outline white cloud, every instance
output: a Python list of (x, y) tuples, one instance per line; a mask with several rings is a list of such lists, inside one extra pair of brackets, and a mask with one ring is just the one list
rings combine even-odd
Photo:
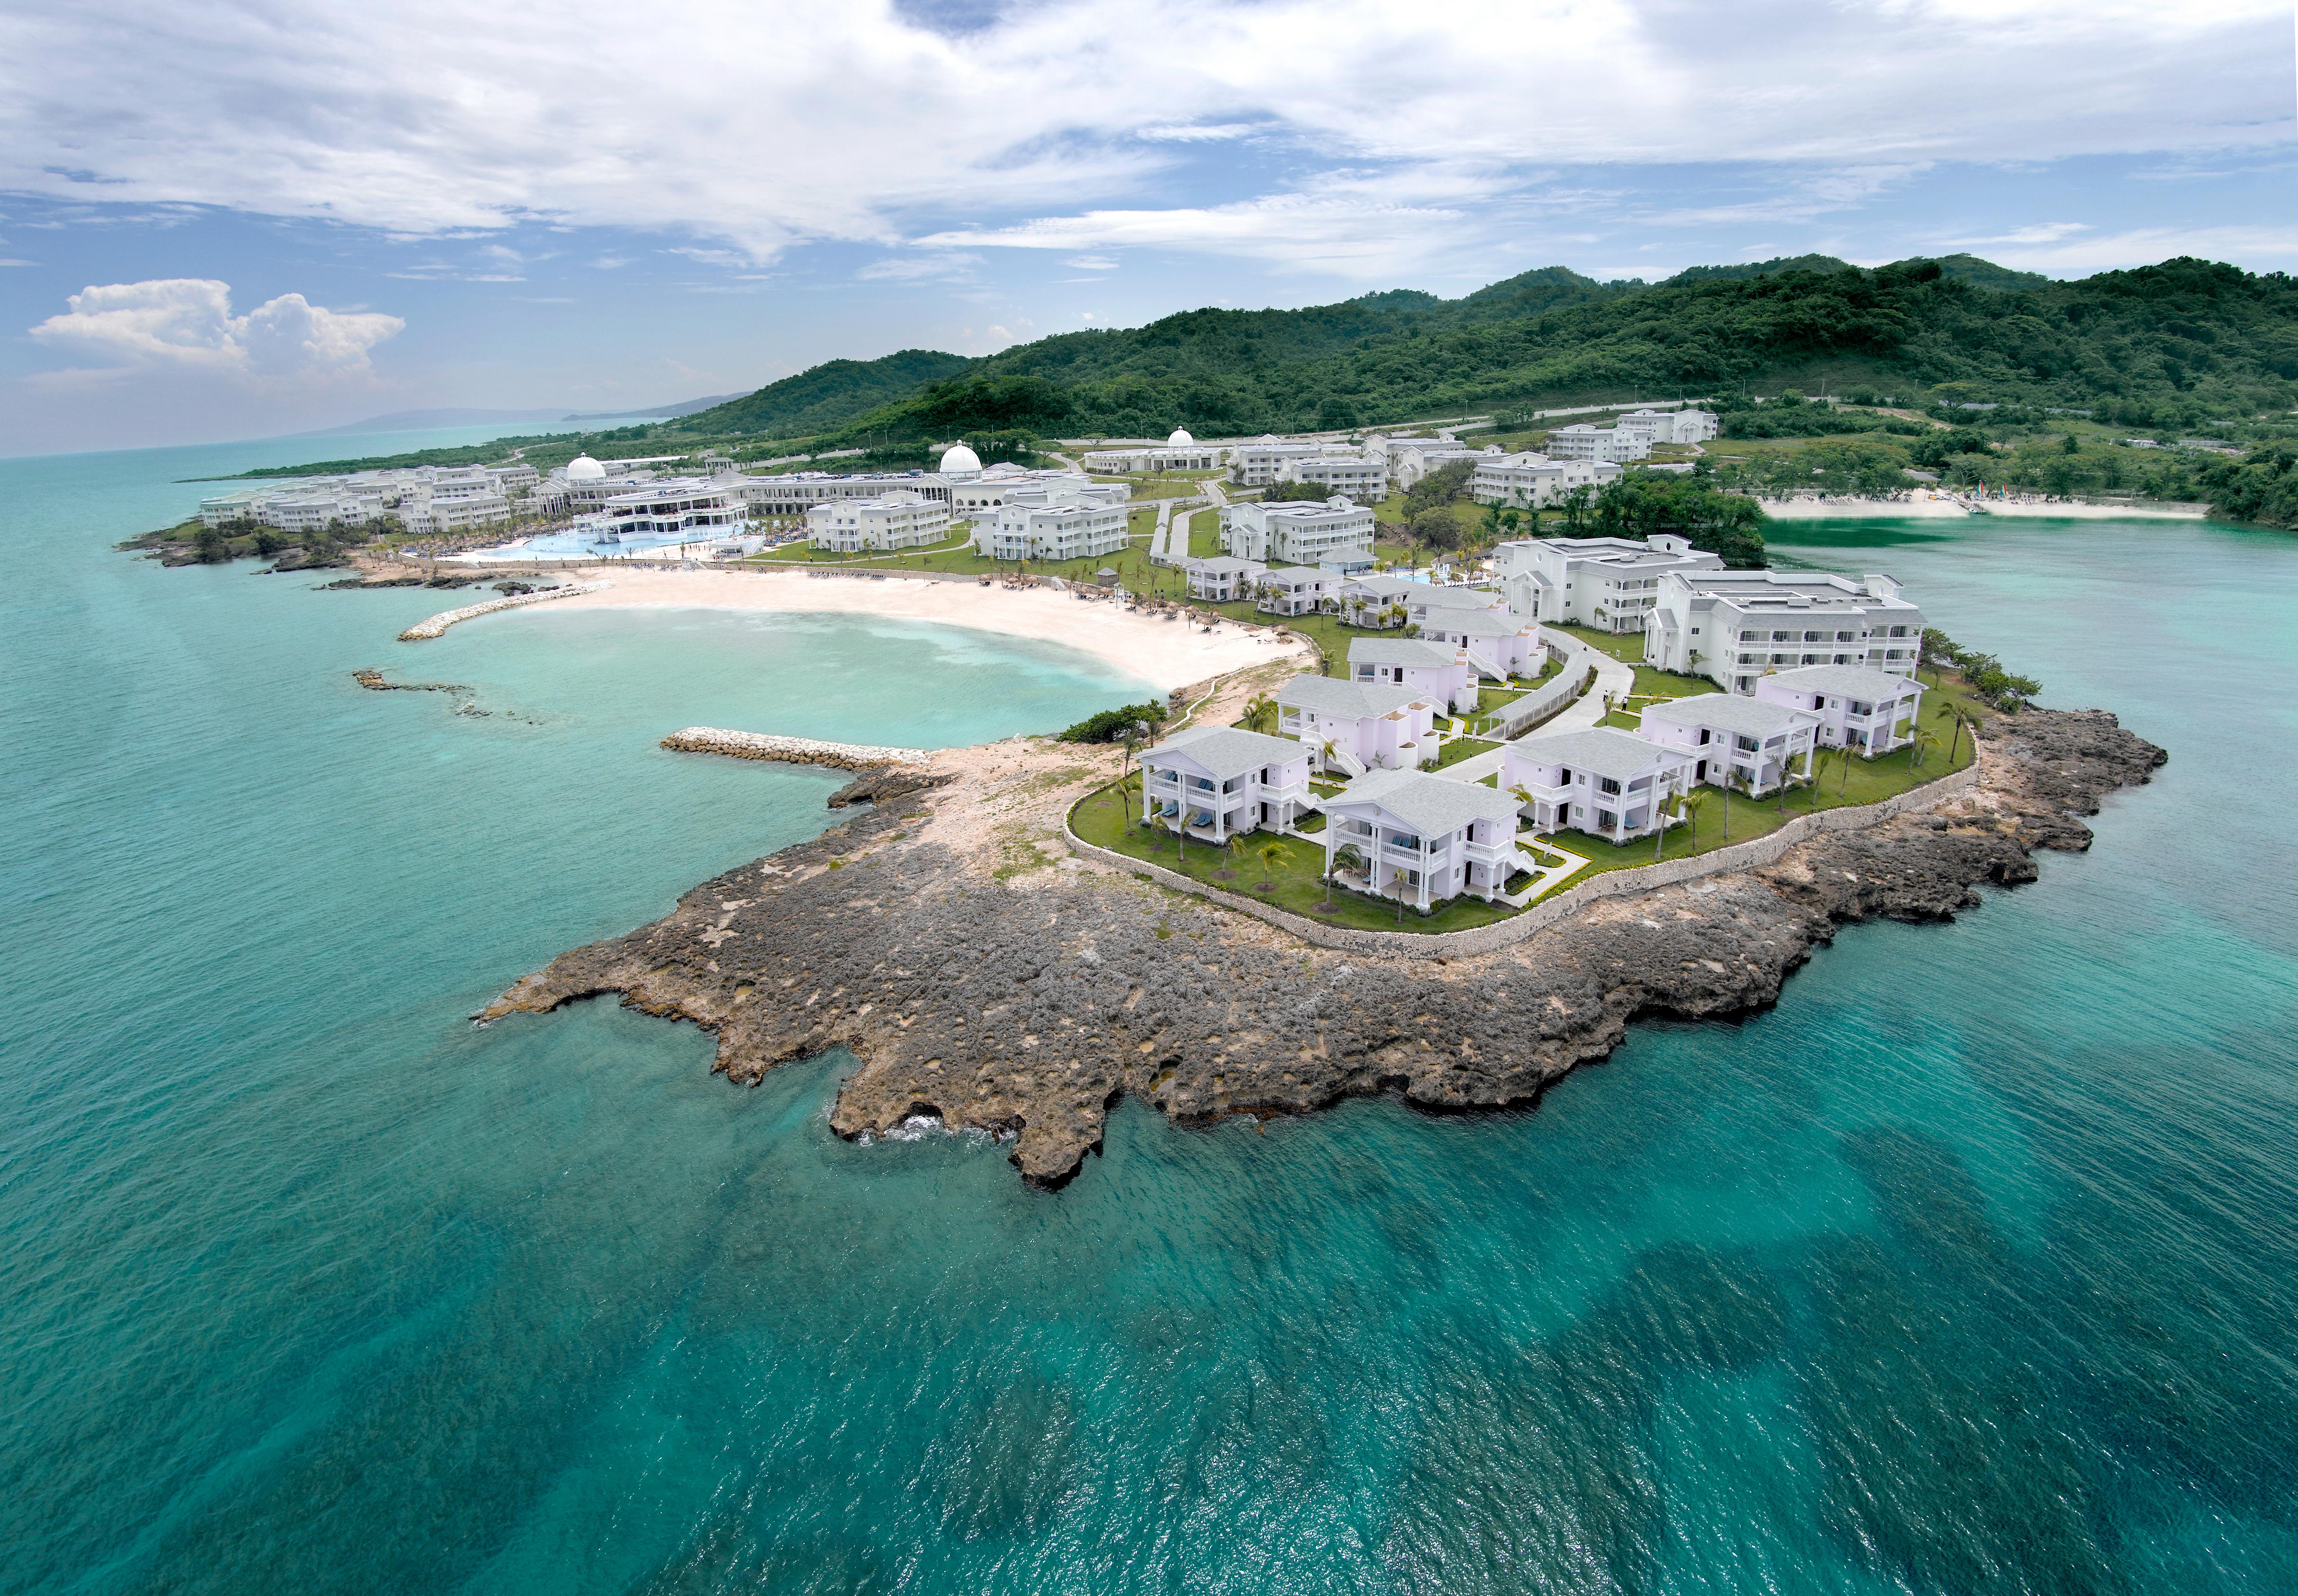
[(1061, 264), (1072, 269), (1099, 272), (1117, 269), (1119, 263), (1115, 260), (1104, 256), (1079, 256), (1064, 260)]
[(950, 252), (927, 255), (888, 258), (864, 265), (855, 274), (858, 280), (872, 281), (971, 280), (981, 258), (970, 253)]
[(2030, 225), (1993, 236), (1963, 238), (1950, 241), (1961, 248), (2054, 244), (2079, 234), (2093, 230), (2088, 224), (2071, 222)]
[[(2024, 244), (2006, 236), (2005, 244), (1989, 248), (1987, 258), (2007, 267), (2067, 277), (2145, 265), (2184, 255), (2262, 267), (2298, 259), (2298, 225), (2279, 224), (2184, 227), (2152, 227), (2104, 234), (2091, 231)], [(1927, 252), (1947, 252), (1969, 241), (1947, 240)], [(2039, 227), (2027, 231), (2046, 233), (2050, 228)]]
[[(1378, 0), (1042, 0), (953, 37), (910, 23), (889, 0), (836, 6), (665, 0), (639, 29), (608, 0), (563, 0), (548, 17), (460, 0), (308, 9), (285, 27), (272, 0), (158, 8), (129, 0), (21, 0), (0, 14), (0, 188), (105, 205), (207, 204), (435, 236), (528, 222), (654, 229), (756, 262), (805, 240), (897, 244), (914, 232), (1068, 249), (1150, 243), (1359, 274), (1429, 257), (1428, 225), (1507, 238), (1531, 151), (1545, 167), (1737, 161), (1803, 171), (1905, 170), (1947, 161), (2043, 161), (2078, 154), (2261, 148), (2289, 138), (2288, 0), (2143, 6), (2123, 0), (1753, 0), (1725, 8), (1667, 0), (1462, 0), (1441, 17)], [(1165, 203), (1212, 140), (1281, 142), (1300, 179), (1220, 205)], [(1350, 209), (1334, 186), (1394, 177), (1385, 201)], [(1720, 214), (1760, 219), (1777, 213), (1757, 203)]]
[(178, 278), (89, 286), (69, 299), (70, 309), (29, 329), (35, 340), (99, 358), (111, 365), (162, 365), (261, 378), (366, 373), (371, 347), (403, 329), (403, 319), (382, 313), (337, 311), (310, 304), (300, 293), (279, 295), (240, 317), (231, 314), (229, 285), (211, 279)]

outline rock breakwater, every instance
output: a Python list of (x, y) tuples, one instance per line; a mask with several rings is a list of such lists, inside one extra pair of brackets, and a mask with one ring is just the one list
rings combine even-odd
[(1063, 855), (1063, 816), (1079, 796), (1116, 775), (1118, 756), (1033, 740), (936, 755), (937, 788), (907, 791), (814, 839), (702, 883), (657, 923), (570, 952), (507, 991), (477, 1017), (489, 1020), (611, 992), (644, 1013), (693, 1021), (717, 1038), (717, 1069), (747, 1084), (781, 1063), (844, 1046), (860, 1061), (840, 1087), (831, 1121), (846, 1137), (887, 1131), (916, 1114), (1013, 1136), (1013, 1162), (1029, 1181), (1055, 1187), (1077, 1174), (1117, 1099), (1131, 1092), (1181, 1124), (1311, 1111), (1348, 1096), (1393, 1090), (1434, 1110), (1493, 1108), (1529, 1101), (1578, 1064), (1607, 1056), (1638, 1015), (1730, 1016), (1773, 1002), (1787, 977), (1844, 923), (1872, 918), (1945, 920), (1977, 904), (1976, 886), (2033, 881), (2033, 848), (2082, 849), (2104, 794), (2146, 780), (2165, 756), (2104, 713), (2032, 711), (1992, 724), (1980, 746), (1980, 780), (1931, 810), (1801, 842), (1771, 864), (1601, 900), (1515, 945), (1441, 963), (1311, 947), (1260, 922)]
[(662, 739), (660, 747), (678, 751), (715, 754), (728, 757), (867, 771), (888, 765), (923, 765), (930, 757), (921, 749), (840, 743), (804, 738), (690, 726)]
[(400, 633), (398, 641), (425, 641), (435, 639), (454, 624), (492, 612), (604, 590), (613, 585), (605, 580), (569, 584), (550, 590), (513, 594), (435, 615)]

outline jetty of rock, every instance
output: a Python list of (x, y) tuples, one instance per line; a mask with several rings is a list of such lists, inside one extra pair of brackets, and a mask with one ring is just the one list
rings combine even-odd
[(613, 584), (602, 580), (587, 583), (568, 584), (544, 591), (510, 595), (435, 615), (399, 633), (399, 641), (426, 641), (434, 639), (459, 622), (500, 610), (603, 590)]
[(913, 748), (848, 744), (805, 738), (691, 726), (663, 738), (661, 747), (677, 751), (707, 753), (736, 757), (827, 766), (859, 771), (887, 765), (918, 765), (928, 762), (927, 752)]

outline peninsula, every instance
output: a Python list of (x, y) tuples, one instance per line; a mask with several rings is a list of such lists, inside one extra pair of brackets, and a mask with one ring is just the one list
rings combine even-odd
[[(1980, 734), (1975, 778), (1930, 806), (1796, 843), (1773, 862), (1591, 900), (1520, 941), (1454, 955), (1429, 939), (1355, 933), (1334, 947), (1087, 856), (1069, 829), (1072, 806), (1119, 774), (1121, 752), (1021, 738), (867, 774), (830, 800), (873, 806), (824, 834), (694, 887), (662, 922), (564, 955), (484, 1009), (488, 1022), (609, 993), (646, 1013), (695, 1022), (717, 1038), (716, 1070), (748, 1084), (779, 1063), (844, 1046), (860, 1061), (839, 1091), (831, 1122), (849, 1138), (883, 1133), (920, 1117), (1013, 1139), (1012, 1162), (1029, 1182), (1060, 1187), (1099, 1145), (1106, 1113), (1128, 1092), (1181, 1124), (1310, 1112), (1350, 1096), (1393, 1090), (1429, 1110), (1493, 1109), (1528, 1102), (1577, 1065), (1605, 1057), (1638, 1016), (1729, 1017), (1773, 1002), (1786, 977), (1847, 921), (1947, 919), (1977, 903), (1973, 886), (2032, 881), (2034, 848), (2083, 849), (2103, 795), (2147, 778), (2166, 756), (2103, 713), (2033, 709), (1993, 718)], [(1257, 686), (1239, 680), (1203, 707), (1208, 724), (1226, 724)]]

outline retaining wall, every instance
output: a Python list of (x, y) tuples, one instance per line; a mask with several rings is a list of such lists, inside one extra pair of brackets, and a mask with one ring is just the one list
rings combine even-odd
[(1979, 766), (1972, 765), (1876, 804), (1823, 810), (1791, 821), (1762, 838), (1706, 853), (1596, 875), (1498, 922), (1459, 931), (1434, 933), (1368, 931), (1325, 924), (1082, 840), (1064, 823), (1064, 835), (1071, 851), (1259, 919), (1318, 947), (1395, 957), (1450, 958), (1484, 953), (1514, 945), (1600, 899), (1773, 864), (1793, 847), (1812, 836), (1866, 829), (1903, 814), (1926, 809), (1976, 784)]
[(492, 612), (605, 589), (612, 585), (610, 582), (601, 581), (572, 584), (544, 591), (511, 595), (435, 615), (400, 633), (398, 641), (425, 641), (437, 638), (456, 623)]
[(690, 726), (662, 739), (660, 746), (673, 750), (715, 754), (727, 757), (827, 766), (860, 771), (889, 765), (925, 764), (930, 757), (925, 751), (913, 748), (846, 744), (804, 738)]

